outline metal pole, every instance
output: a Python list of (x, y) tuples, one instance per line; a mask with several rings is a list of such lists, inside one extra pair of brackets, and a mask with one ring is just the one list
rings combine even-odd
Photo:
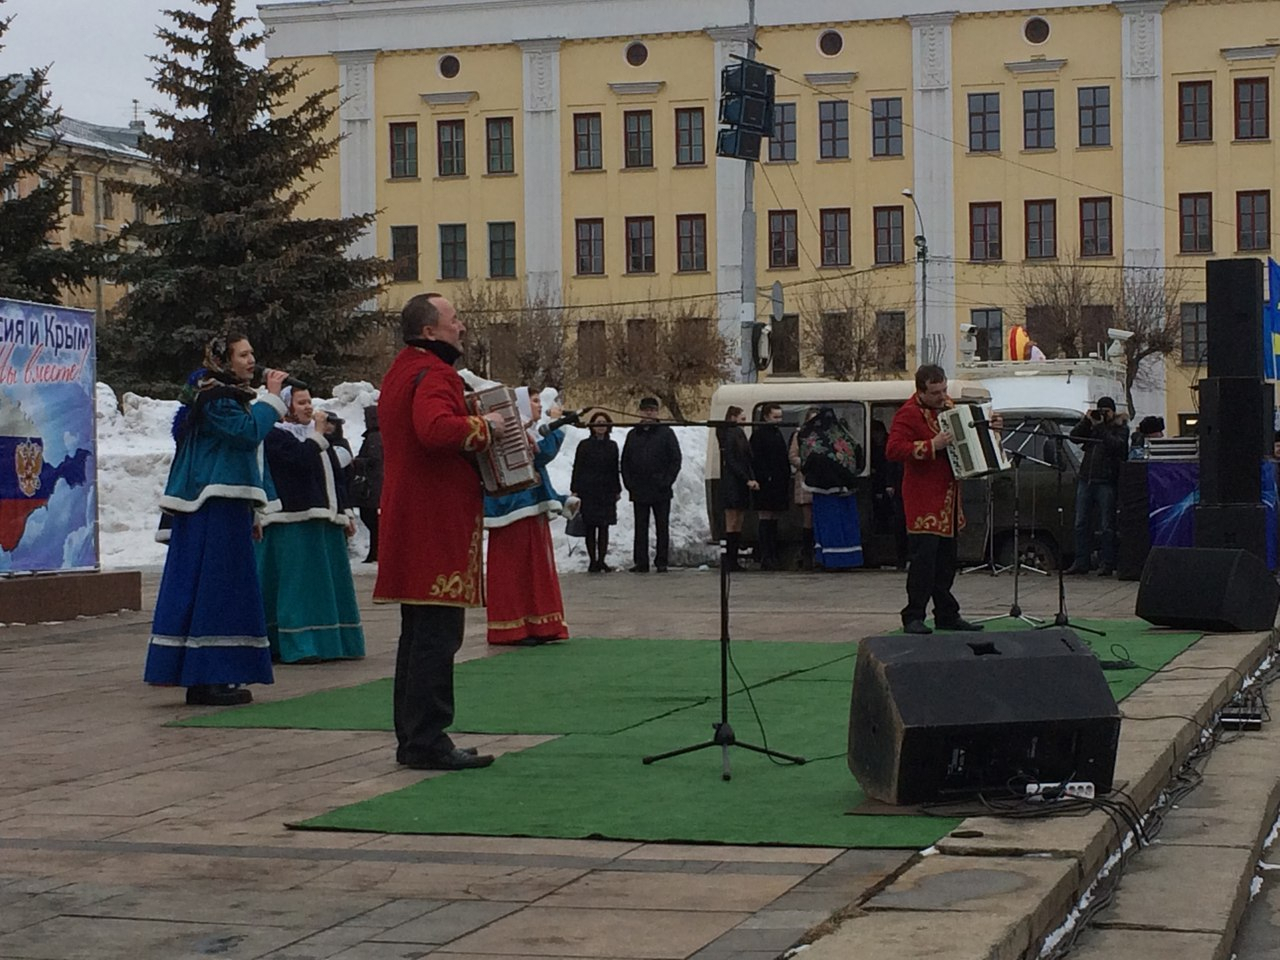
[(914, 242), (920, 267), (921, 280), (919, 328), (918, 332), (919, 350), (918, 362), (922, 364), (937, 361), (932, 355), (932, 348), (929, 340), (927, 310), (927, 272), (928, 250), (922, 213), (911, 189), (902, 189), (902, 195), (911, 200), (918, 224), (919, 232), (914, 238)]
[[(752, 335), (756, 318), (757, 261), (756, 254), (756, 218), (754, 206), (754, 189), (755, 169), (753, 161), (744, 161), (744, 203), (742, 217), (742, 251), (740, 323), (741, 361), (742, 381), (747, 382), (756, 382), (758, 378), (752, 347)], [(748, 24), (748, 54), (754, 56), (756, 23), (756, 0), (748, 0), (749, 11)]]

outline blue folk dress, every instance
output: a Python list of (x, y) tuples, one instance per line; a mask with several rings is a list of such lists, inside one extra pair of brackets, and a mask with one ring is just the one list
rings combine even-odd
[(257, 547), (257, 566), (262, 589), (267, 632), (272, 658), (288, 664), (364, 657), (365, 643), (344, 531), (351, 519), (346, 505), (340, 453), (351, 463), (350, 452), (305, 425), (280, 423), (264, 441), (265, 459), (280, 500), (280, 509), (263, 515), (263, 536)]
[(250, 391), (203, 379), (198, 394), (175, 426), (177, 448), (160, 507), (173, 517), (168, 550), (159, 590), (143, 678), (150, 684), (189, 687), (228, 684), (273, 683), (273, 677), (252, 541), (255, 508), (266, 508), (275, 498), (262, 465), (261, 443), (284, 412), (283, 402), (271, 394), (255, 401)]

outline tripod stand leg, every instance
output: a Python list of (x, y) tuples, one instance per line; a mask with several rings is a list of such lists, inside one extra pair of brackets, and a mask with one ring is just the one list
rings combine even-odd
[(659, 754), (646, 756), (642, 758), (642, 763), (648, 765), (660, 761), (700, 750), (721, 745), (715, 740), (707, 741), (672, 750)]
[(786, 754), (764, 747), (739, 741), (735, 741), (735, 745), (764, 755), (783, 760), (798, 765), (803, 765), (806, 761), (804, 757)]

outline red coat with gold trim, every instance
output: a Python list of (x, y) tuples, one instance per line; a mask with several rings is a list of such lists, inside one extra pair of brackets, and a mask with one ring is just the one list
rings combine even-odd
[(484, 605), (482, 562), (483, 498), (481, 483), (471, 455), (489, 445), (488, 422), (468, 414), (463, 397), (463, 382), (451, 365), (424, 348), (406, 347), (396, 358), (381, 384), (378, 414), (383, 441), (384, 471), (380, 519), (379, 569), (374, 592), (374, 601), (471, 607)]
[(960, 503), (960, 482), (955, 478), (947, 453), (933, 450), (932, 438), (942, 432), (936, 412), (922, 405), (916, 394), (895, 413), (889, 433), (886, 450), (887, 458), (904, 464), (902, 487), (907, 529), (908, 533), (927, 533), (952, 538), (965, 524)]

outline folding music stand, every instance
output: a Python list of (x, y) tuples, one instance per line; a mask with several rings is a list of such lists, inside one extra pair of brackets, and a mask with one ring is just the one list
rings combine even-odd
[[(991, 576), (996, 576), (1008, 569), (1010, 565), (1001, 565), (996, 562), (995, 554), (994, 507), (993, 478), (992, 474), (983, 478), (985, 485), (985, 519), (986, 527), (984, 537), (984, 562), (960, 569), (961, 576), (967, 574), (984, 570), (989, 571)], [(1015, 559), (1017, 554), (1015, 546)]]
[[(1071, 622), (1067, 613), (1064, 565), (1061, 558), (1066, 535), (1064, 509), (1062, 503), (1062, 477), (1066, 470), (1065, 445), (1070, 438), (1059, 431), (1041, 434), (1049, 437), (1055, 443), (1056, 497), (1058, 516), (1059, 554), (1057, 566), (1058, 592), (1058, 609), (1052, 622), (1044, 623), (1034, 629), (1042, 629), (1054, 627), (1066, 627), (1100, 636), (1107, 635), (1104, 631), (1082, 626)], [(1088, 442), (1102, 442), (1091, 438), (1073, 438), (1071, 442), (1083, 443)], [(1037, 429), (1043, 428), (1043, 422)]]
[(1013, 570), (1013, 596), (1008, 614), (983, 618), (974, 622), (984, 623), (1008, 618), (1018, 620), (1036, 629), (1046, 623), (1043, 619), (1024, 614), (1019, 602), (1019, 581), (1020, 569), (1025, 568), (1046, 577), (1047, 572), (1026, 564), (1022, 561), (1019, 544), (1020, 526), (1020, 464), (1024, 459), (1047, 466), (1046, 462), (1028, 456), (1019, 451), (1009, 451), (1013, 463), (1014, 477), (1013, 542), (1013, 563), (1001, 569), (1007, 569), (1010, 565)]

